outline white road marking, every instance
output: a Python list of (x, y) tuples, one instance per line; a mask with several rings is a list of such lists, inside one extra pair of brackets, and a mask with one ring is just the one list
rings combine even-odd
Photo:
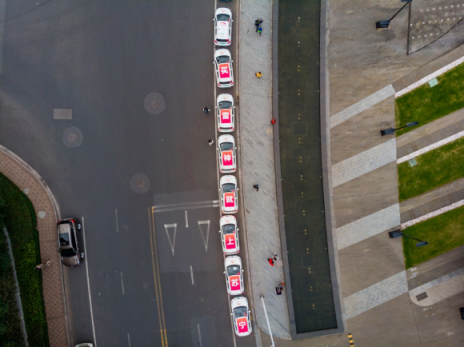
[[(198, 224), (205, 248), (206, 252), (207, 252), (208, 248), (208, 244), (210, 228), (210, 220), (205, 220), (207, 221), (198, 221)], [(203, 233), (203, 229), (202, 229), (201, 225), (207, 225), (206, 235), (206, 239)]]
[(116, 231), (119, 232), (118, 217), (117, 209), (115, 209), (115, 213), (116, 225)]
[(187, 210), (185, 210), (185, 214), (186, 228), (188, 228), (188, 214)]
[(200, 328), (200, 324), (197, 323), (197, 327), (199, 338), (199, 345), (202, 346), (202, 342)]
[(124, 289), (123, 274), (124, 273), (120, 272), (121, 282), (122, 290), (122, 294), (125, 294)]
[(86, 248), (85, 228), (85, 224), (84, 217), (82, 217), (82, 230), (84, 245), (85, 258), (86, 272), (87, 281), (89, 298), (90, 311), (92, 327), (94, 344), (95, 347), (97, 346), (95, 328), (93, 312), (90, 285), (89, 275), (88, 264), (88, 254)]
[(131, 343), (130, 334), (128, 333), (127, 332), (128, 342), (129, 347), (131, 347)]
[(192, 285), (194, 285), (194, 278), (192, 265), (191, 264), (190, 269), (191, 277)]
[[(177, 223), (172, 223), (174, 224), (164, 224), (165, 230), (169, 241), (173, 256), (174, 256), (175, 241), (176, 237)], [(171, 238), (169, 234), (169, 228), (174, 228), (173, 237), (172, 241)]]
[(185, 203), (168, 204), (162, 205), (157, 205), (153, 206), (153, 213), (162, 212), (180, 210), (194, 209), (203, 208), (214, 207), (218, 207), (219, 205), (219, 200), (212, 200), (210, 201), (191, 202)]

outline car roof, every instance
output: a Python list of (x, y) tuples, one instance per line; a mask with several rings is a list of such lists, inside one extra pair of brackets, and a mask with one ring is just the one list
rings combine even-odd
[(224, 184), (228, 183), (232, 183), (236, 185), (237, 185), (237, 178), (236, 180), (235, 176), (229, 175), (225, 175), (220, 178), (220, 185), (222, 186)]
[(233, 136), (231, 135), (222, 135), (218, 137), (218, 144), (224, 143), (225, 142), (229, 142), (233, 144), (235, 144), (235, 141)]

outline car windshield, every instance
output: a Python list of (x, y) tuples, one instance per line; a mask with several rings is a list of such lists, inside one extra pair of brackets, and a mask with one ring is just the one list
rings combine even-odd
[(227, 183), (222, 186), (222, 189), (224, 193), (230, 192), (234, 192), (235, 190), (235, 184)]
[(219, 108), (222, 109), (230, 109), (232, 106), (232, 102), (228, 101), (223, 101), (219, 102)]
[(235, 317), (246, 317), (248, 315), (248, 311), (246, 307), (242, 306), (238, 307), (237, 306), (234, 310)]
[(225, 142), (220, 144), (221, 151), (223, 151), (232, 150), (233, 148), (233, 144), (229, 142)]
[(231, 224), (227, 224), (222, 227), (223, 234), (233, 234), (235, 231), (235, 225)]
[(230, 18), (230, 16), (226, 14), (218, 14), (217, 17), (217, 21), (228, 21)]
[(59, 236), (60, 246), (65, 246), (65, 247), (70, 245), (69, 233), (60, 233)]
[(68, 248), (64, 249), (60, 249), (60, 253), (62, 257), (71, 257), (76, 255), (75, 251), (71, 248)]
[(225, 63), (229, 62), (229, 57), (224, 55), (225, 56), (218, 56), (216, 59), (216, 60), (218, 64)]
[(236, 265), (232, 265), (227, 267), (227, 272), (229, 276), (238, 275), (240, 272), (240, 266)]

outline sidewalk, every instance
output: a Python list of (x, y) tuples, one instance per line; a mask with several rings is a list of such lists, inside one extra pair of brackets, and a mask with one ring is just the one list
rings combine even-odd
[[(251, 274), (254, 308), (253, 317), (262, 331), (269, 333), (260, 297), (264, 296), (266, 307), (273, 336), (290, 340), (290, 326), (286, 295), (277, 296), (275, 290), (276, 284), (284, 280), (283, 267), (271, 267), (267, 261), (275, 252), (281, 257), (281, 247), (278, 220), (273, 139), (273, 127), (270, 123), (272, 116), (272, 2), (268, 0), (241, 0), (239, 44), (239, 72), (240, 80), (238, 94), (240, 117), (241, 180), (246, 212), (246, 229), (249, 254), (249, 270)], [(255, 31), (254, 21), (258, 18), (263, 18), (263, 32), (260, 37)], [(264, 75), (258, 79), (254, 74), (260, 70)], [(259, 183), (259, 192), (255, 192), (252, 186)]]
[(46, 313), (46, 319), (48, 327), (48, 333), (51, 347), (62, 347), (69, 346), (69, 339), (67, 327), (67, 322), (66, 309), (64, 300), (63, 275), (61, 263), (57, 248), (56, 220), (60, 218), (59, 209), (53, 197), (49, 188), (36, 172), (13, 153), (0, 145), (0, 171), (18, 186), (28, 197), (31, 201), (35, 209), (37, 217), (37, 229), (39, 233), (40, 248), (42, 263), (52, 259), (51, 266), (42, 271), (43, 281), (43, 291)]

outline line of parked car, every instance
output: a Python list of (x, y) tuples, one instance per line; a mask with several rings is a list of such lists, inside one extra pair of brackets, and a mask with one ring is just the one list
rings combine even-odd
[[(234, 329), (237, 336), (246, 336), (251, 334), (252, 330), (248, 300), (243, 294), (244, 290), (243, 268), (241, 259), (238, 255), (240, 250), (237, 221), (235, 217), (230, 214), (238, 213), (238, 193), (237, 178), (232, 175), (225, 175), (220, 178), (220, 189), (221, 211), (223, 215), (220, 219), (220, 230), (222, 247), (225, 257), (224, 261), (226, 285), (228, 294), (235, 297), (230, 300)], [(237, 168), (235, 139), (231, 134), (235, 129), (235, 109), (233, 96), (229, 94), (219, 94), (216, 101), (216, 114), (219, 133), (226, 133), (218, 137), (217, 148), (220, 172), (224, 174), (236, 173)], [(218, 48), (214, 54), (214, 62), (217, 87), (222, 88), (230, 88), (234, 86), (233, 63), (231, 52), (224, 48)], [(218, 8), (215, 13), (214, 22), (214, 44), (218, 47), (230, 46), (232, 33), (232, 12), (226, 8)]]

